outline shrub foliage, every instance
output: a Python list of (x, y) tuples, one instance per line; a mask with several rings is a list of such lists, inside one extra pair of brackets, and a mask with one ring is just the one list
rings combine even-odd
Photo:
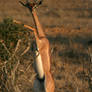
[(18, 69), (18, 67), (20, 63), (20, 61), (23, 55), (29, 50), (30, 50), (30, 47), (32, 43), (34, 36), (32, 32), (24, 28), (22, 24), (21, 25), (13, 23), (12, 19), (8, 18), (9, 19), (4, 19), (3, 22), (0, 23), (0, 91), (3, 92), (20, 92), (20, 91), (17, 85), (16, 84), (17, 73), (16, 72)]

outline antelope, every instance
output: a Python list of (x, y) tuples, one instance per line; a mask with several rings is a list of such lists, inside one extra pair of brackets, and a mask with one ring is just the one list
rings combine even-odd
[(37, 49), (35, 49), (35, 58), (36, 56), (34, 63), (34, 69), (37, 74), (37, 75), (34, 81), (33, 86), (33, 91), (36, 92), (54, 92), (55, 87), (53, 78), (51, 72), (51, 68), (50, 64), (51, 58), (50, 48), (50, 44), (46, 36), (40, 23), (38, 17), (36, 13), (36, 8), (35, 10), (36, 5), (37, 5), (41, 4), (41, 0), (40, 2), (35, 4), (36, 3), (31, 3), (27, 0), (26, 4), (25, 4), (21, 2), (20, 2), (22, 5), (27, 7), (30, 11), (32, 15), (34, 22), (36, 26), (36, 29), (33, 30), (35, 37), (36, 41)]

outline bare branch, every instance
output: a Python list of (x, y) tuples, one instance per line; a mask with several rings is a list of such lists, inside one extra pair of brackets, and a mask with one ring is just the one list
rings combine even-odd
[[(12, 83), (14, 86), (15, 74), (15, 73), (20, 63), (19, 59), (16, 60), (18, 60), (17, 63), (11, 72), (12, 79)], [(11, 58), (13, 58), (15, 55), (15, 58), (17, 58), (16, 53), (20, 46), (21, 39), (19, 39), (16, 46), (15, 50)]]
[(8, 53), (11, 57), (11, 54), (4, 42), (3, 40), (0, 40), (0, 44), (1, 42), (2, 44), (7, 52), (8, 52)]
[(79, 92), (79, 88), (77, 86), (76, 92)]
[(15, 54), (16, 52), (19, 48), (21, 40), (20, 38), (18, 41), (15, 49)]
[(31, 43), (29, 41), (28, 46), (21, 55), (22, 57), (26, 52), (27, 54), (27, 52), (30, 48)]
[(20, 46), (21, 40), (22, 39), (19, 39), (16, 46), (15, 50), (12, 56), (12, 59), (14, 57), (16, 53)]
[(14, 59), (14, 55), (16, 58), (16, 55), (15, 55), (20, 46), (21, 39), (19, 39), (16, 46), (15, 50), (13, 54), (11, 54), (11, 56), (8, 60), (10, 61), (13, 57)]
[(29, 64), (26, 70), (27, 72), (31, 66), (33, 62), (30, 64)]
[(90, 48), (88, 48), (88, 53), (90, 57), (90, 61), (92, 64), (92, 52)]
[(19, 59), (18, 61), (14, 68), (11, 72), (12, 79), (12, 83), (14, 86), (15, 77), (15, 73), (20, 63)]
[(14, 86), (14, 88), (16, 91), (14, 92), (21, 92), (18, 86), (16, 86), (18, 85)]
[(34, 76), (33, 74), (31, 78), (31, 79), (28, 81), (32, 83), (34, 79), (37, 75), (35, 72)]

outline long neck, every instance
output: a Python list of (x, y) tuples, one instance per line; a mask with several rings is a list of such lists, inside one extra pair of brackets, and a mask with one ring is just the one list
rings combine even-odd
[(39, 21), (37, 14), (36, 15), (36, 11), (37, 10), (33, 9), (32, 14), (36, 27), (38, 35), (40, 36), (38, 37), (45, 37), (45, 35), (43, 31), (42, 27)]

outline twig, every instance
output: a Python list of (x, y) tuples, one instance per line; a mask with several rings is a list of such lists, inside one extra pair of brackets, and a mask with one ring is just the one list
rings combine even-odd
[(29, 81), (30, 82), (32, 82), (35, 77), (37, 74), (35, 73), (31, 78)]
[[(6, 46), (3, 40), (0, 40), (1, 43), (2, 43), (3, 46), (3, 45), (7, 52), (8, 52), (9, 55), (11, 57), (8, 59), (11, 60), (15, 55), (18, 49), (19, 49), (20, 43), (21, 42), (21, 39), (18, 40), (14, 53), (12, 54), (10, 52)], [(4, 62), (5, 65), (7, 63), (7, 61), (6, 62)], [(11, 55), (13, 55), (11, 56)]]
[(8, 52), (8, 53), (11, 57), (11, 54), (4, 42), (3, 40), (0, 40), (0, 44), (1, 42), (2, 44), (7, 52)]
[(29, 41), (28, 46), (21, 55), (22, 56), (26, 53), (28, 53), (26, 52), (30, 49), (30, 45), (31, 45)]
[(26, 70), (27, 72), (28, 70), (32, 64), (33, 63), (29, 64)]
[(21, 92), (18, 86), (16, 86), (18, 85), (14, 86), (14, 88), (16, 91), (14, 92)]
[(16, 65), (12, 71), (11, 72), (12, 79), (12, 83), (14, 86), (15, 77), (15, 73), (20, 63), (19, 59)]
[(76, 92), (79, 92), (79, 90), (77, 86)]
[(15, 54), (16, 52), (19, 48), (21, 40), (20, 38), (18, 41), (15, 49)]
[(20, 46), (21, 40), (22, 39), (19, 39), (16, 46), (15, 50), (12, 56), (12, 59), (14, 57), (16, 53)]
[(20, 45), (21, 39), (18, 40), (15, 50), (14, 51), (14, 52), (9, 59), (9, 62), (13, 57), (14, 59), (14, 55), (16, 58), (16, 55), (15, 55), (17, 51), (18, 50)]
[[(3, 89), (4, 88), (4, 86), (7, 91), (8, 92), (9, 92), (8, 88), (7, 87), (3, 81), (2, 82), (3, 87), (4, 85)], [(1, 86), (1, 88), (2, 88), (2, 87)]]
[[(21, 40), (19, 39), (17, 43), (16, 47), (13, 54), (10, 53), (11, 56), (8, 60), (7, 62), (6, 60), (3, 64), (0, 65), (4, 67), (5, 66), (6, 68), (6, 65), (8, 62), (9, 61), (11, 61), (13, 57), (14, 59), (14, 57), (17, 58), (16, 53), (20, 46), (20, 44)], [(15, 79), (15, 72), (17, 69), (20, 62), (19, 63), (19, 59), (14, 69), (12, 70), (14, 71), (11, 71), (12, 76), (11, 74), (12, 78), (13, 76), (12, 81), (16, 80)], [(2, 44), (3, 44), (5, 49), (8, 51), (7, 47), (6, 46), (3, 42)], [(7, 74), (7, 69), (5, 69), (6, 71)]]
[[(16, 69), (17, 71), (18, 66), (20, 63), (19, 58), (16, 65), (11, 72), (12, 79), (12, 83), (14, 86), (15, 75)], [(15, 55), (15, 58), (17, 58), (16, 53), (20, 46), (21, 39), (19, 39), (16, 46), (15, 50), (11, 58), (13, 58)]]
[(89, 47), (88, 49), (88, 53), (90, 57), (90, 61), (92, 64), (92, 53)]

